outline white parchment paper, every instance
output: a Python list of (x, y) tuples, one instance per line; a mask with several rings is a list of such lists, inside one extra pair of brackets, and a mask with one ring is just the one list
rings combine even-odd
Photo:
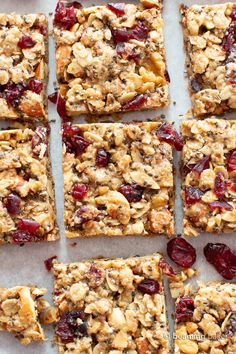
[[(55, 106), (49, 103), (49, 119), (55, 119), (56, 123), (51, 123), (51, 156), (56, 192), (57, 218), (61, 234), (61, 240), (56, 242), (36, 244), (27, 244), (22, 247), (15, 245), (5, 245), (0, 247), (0, 287), (12, 287), (18, 285), (34, 284), (48, 289), (47, 299), (52, 303), (53, 277), (46, 270), (42, 261), (57, 254), (59, 260), (65, 262), (77, 261), (102, 255), (106, 257), (126, 257), (139, 254), (144, 255), (159, 251), (165, 254), (167, 239), (163, 237), (145, 238), (141, 237), (85, 239), (64, 240), (63, 231), (63, 187), (62, 164), (62, 155), (60, 131), (60, 119), (56, 112)], [(189, 0), (184, 1), (178, 0), (164, 0), (164, 27), (168, 69), (171, 80), (170, 88), (171, 96), (170, 108), (163, 110), (130, 113), (120, 117), (124, 120), (143, 120), (156, 117), (161, 114), (165, 114), (167, 119), (175, 122), (178, 129), (181, 117), (190, 108), (190, 102), (184, 65), (185, 57), (183, 46), (182, 30), (180, 24), (179, 5), (183, 2), (188, 6), (196, 2)], [(53, 328), (44, 326), (47, 340), (44, 344), (33, 344), (26, 347), (21, 346), (15, 338), (7, 333), (0, 332), (0, 354), (16, 354), (21, 353), (30, 354), (57, 353), (57, 348), (52, 344)], [(235, 246), (235, 234), (223, 236), (202, 234), (199, 238), (188, 239), (197, 250), (198, 257), (195, 266), (201, 271), (197, 280), (215, 280), (221, 278), (213, 268), (205, 261), (202, 250), (205, 244), (209, 242), (224, 242), (231, 247)], [(50, 14), (55, 10), (56, 0), (0, 0), (0, 12), (36, 13), (43, 12), (49, 15), (50, 27), (51, 28), (52, 17)], [(50, 58), (50, 78), (48, 92), (52, 94), (55, 81), (55, 53), (53, 40), (50, 36), (49, 54)], [(180, 181), (179, 176), (177, 172), (176, 181), (176, 199), (177, 233), (181, 233), (182, 215), (182, 210), (180, 198)], [(84, 6), (103, 3), (99, 0), (80, 0)], [(227, 2), (223, 0), (199, 0), (198, 4), (217, 3)], [(168, 299), (168, 312), (170, 324), (172, 308), (171, 300)], [(178, 167), (179, 156), (176, 156), (175, 166)], [(76, 121), (84, 122), (82, 117)], [(72, 246), (75, 241), (76, 245)]]

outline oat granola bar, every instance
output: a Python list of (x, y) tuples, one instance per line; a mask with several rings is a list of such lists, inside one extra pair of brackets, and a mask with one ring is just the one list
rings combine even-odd
[(66, 236), (70, 238), (74, 237), (139, 235), (158, 234), (173, 235), (174, 231), (173, 202), (173, 180), (172, 147), (167, 142), (159, 140), (158, 135), (164, 126), (173, 127), (165, 123), (150, 122), (135, 124), (89, 124), (75, 125), (65, 124), (63, 129), (64, 181)]
[(162, 0), (143, 0), (141, 4), (110, 4), (85, 8), (79, 6), (75, 7), (64, 2), (58, 2), (54, 18), (54, 33), (56, 41), (56, 53), (57, 75), (61, 97), (61, 105), (65, 104), (68, 116), (72, 116), (85, 113), (98, 114), (162, 107), (167, 106), (169, 101), (168, 92), (168, 86), (169, 78), (166, 70), (164, 45), (163, 40)]
[(187, 294), (179, 298), (176, 303), (176, 308), (175, 353), (178, 354), (225, 354), (223, 353), (232, 354), (236, 353), (236, 334), (235, 330), (236, 318), (236, 285), (229, 283), (209, 283), (205, 284), (200, 284), (199, 289), (193, 294)]
[(236, 184), (235, 180), (236, 174), (236, 121), (232, 121), (212, 118), (201, 121), (191, 120), (182, 122), (182, 131), (184, 142), (182, 157), (183, 191), (184, 210), (185, 214), (184, 219), (184, 235), (189, 236), (196, 236), (201, 232), (223, 233), (236, 231)]
[(47, 31), (48, 25), (46, 16), (40, 13), (36, 14), (18, 15), (14, 14), (0, 14), (0, 119), (12, 119), (45, 120), (47, 116), (47, 63), (48, 59), (47, 54), (47, 49), (48, 35)]
[(41, 126), (34, 131), (28, 128), (24, 130), (18, 129), (0, 131), (0, 244), (5, 243), (20, 243), (45, 240), (52, 241), (58, 239), (58, 234), (55, 220), (54, 203), (54, 197), (51, 174), (50, 164), (48, 154), (48, 140), (49, 128)]
[(184, 38), (187, 55), (187, 70), (190, 82), (189, 85), (193, 106), (193, 113), (197, 116), (203, 116), (209, 114), (219, 114), (236, 108), (236, 39), (235, 35), (236, 21), (236, 3), (224, 3), (226, 4), (208, 5), (194, 5), (188, 8), (183, 6), (181, 9), (183, 17), (182, 22), (184, 30)]
[(7, 331), (13, 334), (22, 344), (27, 345), (35, 341), (41, 341), (45, 340), (43, 330), (39, 322), (39, 318), (41, 307), (42, 296), (46, 293), (46, 289), (41, 289), (33, 287), (22, 286), (18, 286), (10, 289), (4, 288), (0, 288), (0, 331)]
[(161, 273), (159, 265), (161, 257), (158, 253), (150, 256), (134, 257), (127, 259), (102, 259), (68, 264), (54, 263), (54, 274), (55, 278), (54, 299), (58, 312), (58, 321), (56, 329), (56, 336), (60, 354), (72, 352), (81, 353), (90, 352), (94, 354), (109, 353), (120, 354), (125, 353), (140, 354), (147, 353), (154, 354), (159, 353), (166, 354), (170, 353), (168, 338), (167, 321), (165, 307), (165, 301)]

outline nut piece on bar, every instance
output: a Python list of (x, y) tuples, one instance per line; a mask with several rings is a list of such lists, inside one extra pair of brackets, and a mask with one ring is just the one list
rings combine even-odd
[(64, 159), (63, 163), (64, 171), (65, 217), (66, 237), (113, 236), (163, 234), (170, 236), (174, 233), (173, 198), (173, 179), (172, 146), (164, 141), (160, 141), (157, 135), (162, 127), (167, 126), (172, 128), (172, 124), (151, 122), (132, 124), (87, 124), (77, 125), (63, 124), (63, 138), (64, 144), (63, 151)]
[(58, 232), (55, 221), (53, 185), (50, 164), (48, 154), (48, 142), (49, 128), (41, 126), (34, 131), (30, 129), (21, 130), (20, 129), (0, 131), (0, 244), (5, 243), (22, 243), (34, 241), (52, 241), (58, 239)]
[(236, 121), (232, 120), (214, 119), (206, 119), (202, 121), (191, 120), (182, 122), (182, 133), (184, 141), (184, 146), (182, 154), (183, 189), (182, 193), (184, 204), (184, 235), (189, 236), (197, 236), (201, 232), (223, 233), (236, 231), (236, 125)]
[(187, 55), (187, 69), (190, 82), (189, 87), (193, 105), (193, 113), (197, 116), (203, 116), (209, 114), (219, 114), (236, 108), (236, 38), (235, 34), (236, 22), (236, 3), (230, 3), (203, 6), (199, 5), (194, 5), (188, 8), (183, 6), (181, 10), (183, 16), (182, 21), (184, 32), (184, 38)]
[(159, 264), (162, 257), (158, 253), (154, 255), (124, 259), (102, 259), (68, 264), (54, 263), (55, 286), (54, 291), (54, 300), (57, 307), (58, 319), (56, 330), (56, 337), (60, 353), (76, 352), (80, 353), (91, 352), (95, 354), (106, 353), (161, 353), (166, 354), (170, 353), (169, 345), (164, 292)]
[(20, 15), (14, 14), (0, 14), (0, 25), (1, 29), (0, 46), (0, 119), (7, 119), (45, 120), (47, 117), (47, 78), (48, 74), (47, 69), (48, 53), (48, 26), (47, 17), (43, 14), (37, 14)]
[(7, 331), (13, 334), (22, 344), (27, 345), (35, 341), (45, 341), (43, 330), (39, 322), (39, 318), (41, 307), (42, 296), (46, 293), (46, 289), (41, 289), (33, 287), (22, 286), (18, 286), (10, 289), (4, 288), (0, 288), (0, 331)]
[(87, 8), (74, 4), (70, 5), (64, 2), (59, 2), (56, 9), (54, 19), (54, 32), (56, 43), (56, 54), (57, 76), (61, 96), (65, 103), (68, 116), (84, 114), (99, 114), (155, 108), (167, 106), (169, 102), (168, 86), (169, 78), (166, 68), (163, 38), (162, 0), (155, 1), (143, 1), (141, 5), (120, 3), (116, 4), (112, 3), (101, 6), (94, 6)]
[(193, 294), (187, 294), (179, 298), (176, 303), (175, 318), (176, 323), (175, 328), (175, 354), (190, 354), (205, 353), (213, 354), (236, 353), (236, 284), (226, 283), (207, 283), (200, 285), (199, 289)]

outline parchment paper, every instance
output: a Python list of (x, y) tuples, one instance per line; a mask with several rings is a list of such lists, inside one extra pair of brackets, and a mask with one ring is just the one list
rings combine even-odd
[[(126, 257), (139, 254), (140, 255), (150, 254), (157, 251), (166, 253), (167, 238), (163, 237), (144, 238), (140, 237), (114, 238), (82, 239), (65, 240), (63, 233), (63, 190), (61, 138), (59, 134), (60, 128), (60, 119), (56, 112), (55, 106), (49, 103), (49, 119), (56, 119), (56, 123), (51, 123), (51, 156), (56, 192), (57, 218), (61, 234), (61, 240), (57, 242), (36, 244), (27, 244), (22, 247), (11, 245), (0, 246), (0, 287), (12, 287), (18, 285), (34, 284), (48, 289), (47, 299), (52, 303), (53, 278), (46, 270), (42, 261), (57, 254), (59, 260), (65, 262), (77, 261), (102, 255), (106, 257)], [(182, 30), (180, 24), (179, 5), (184, 1), (178, 0), (164, 0), (164, 27), (168, 69), (171, 80), (170, 88), (171, 96), (171, 103), (168, 109), (155, 111), (138, 112), (118, 116), (124, 120), (145, 120), (165, 114), (167, 119), (175, 122), (177, 129), (179, 126), (181, 115), (185, 114), (190, 107), (190, 103), (184, 66), (185, 56), (183, 48)], [(53, 326), (44, 327), (47, 340), (44, 344), (34, 344), (24, 347), (11, 335), (0, 331), (0, 354), (41, 354), (45, 353), (50, 354), (57, 353), (57, 347), (52, 344), (53, 332)], [(211, 280), (222, 279), (209, 263), (205, 261), (202, 250), (208, 242), (224, 242), (231, 247), (235, 246), (235, 234), (222, 236), (202, 234), (200, 237), (187, 239), (197, 250), (198, 258), (194, 266), (200, 270), (200, 274), (197, 280)], [(49, 15), (55, 10), (56, 0), (0, 0), (0, 12), (11, 12), (26, 13), (43, 12)], [(49, 49), (50, 59), (50, 79), (48, 93), (54, 92), (53, 85), (55, 81), (55, 57), (54, 42), (51, 36)], [(181, 233), (182, 215), (182, 209), (180, 199), (180, 181), (179, 176), (177, 172), (176, 181), (176, 199), (177, 233)], [(80, 0), (84, 6), (104, 3), (101, 1)], [(223, 0), (199, 0), (198, 4), (217, 3), (227, 2)], [(168, 312), (170, 324), (172, 307), (170, 298), (168, 304)], [(195, 1), (185, 0), (186, 5), (194, 4)], [(178, 167), (179, 155), (175, 160), (175, 166)], [(52, 16), (48, 16), (51, 29)], [(76, 121), (84, 122), (82, 117)], [(72, 246), (75, 241), (76, 245)]]

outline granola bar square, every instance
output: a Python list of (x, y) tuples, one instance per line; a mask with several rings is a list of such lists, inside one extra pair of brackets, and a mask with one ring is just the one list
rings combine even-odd
[(226, 283), (212, 283), (200, 284), (199, 289), (192, 294), (187, 294), (177, 299), (176, 307), (175, 344), (175, 354), (184, 354), (188, 353), (195, 354), (200, 353), (213, 354), (236, 353), (236, 336), (235, 332), (236, 312), (236, 284)]
[(42, 296), (46, 293), (46, 289), (41, 289), (33, 287), (22, 286), (18, 286), (10, 289), (4, 288), (0, 288), (0, 331), (7, 331), (13, 334), (22, 344), (27, 345), (35, 341), (44, 341), (45, 339), (42, 327), (39, 322), (39, 315), (42, 308)]
[(236, 173), (236, 121), (231, 120), (216, 119), (212, 118), (201, 121), (191, 120), (182, 122), (182, 131), (184, 142), (184, 146), (182, 154), (183, 193), (184, 209), (184, 235), (189, 236), (196, 236), (201, 232), (223, 233), (236, 231), (236, 185), (235, 181)]
[(167, 106), (169, 102), (168, 91), (169, 76), (166, 70), (164, 45), (163, 40), (162, 0), (145, 0), (138, 4), (109, 4), (101, 6), (94, 6), (87, 8), (70, 6), (64, 2), (59, 2), (56, 9), (54, 19), (54, 32), (56, 43), (56, 55), (57, 77), (62, 101), (65, 105), (68, 115), (73, 116), (83, 114), (107, 114), (115, 112), (155, 108)]
[(65, 215), (66, 236), (70, 238), (74, 237), (138, 235), (163, 234), (170, 236), (174, 233), (173, 198), (173, 182), (172, 145), (158, 138), (158, 131), (168, 123), (147, 122), (135, 124), (106, 123), (73, 125), (65, 124), (63, 130), (63, 159), (64, 177)]
[(193, 105), (193, 113), (197, 116), (204, 116), (208, 114), (219, 114), (236, 108), (236, 39), (235, 35), (236, 17), (236, 3), (229, 3), (213, 5), (194, 5), (188, 8), (183, 6), (181, 9), (184, 34), (184, 40), (187, 53), (187, 68), (189, 79), (189, 87)]
[(14, 14), (0, 14), (0, 87), (0, 119), (10, 119), (45, 120), (47, 117), (47, 80), (48, 72), (47, 68), (48, 56), (48, 26), (47, 17), (42, 13), (34, 14), (20, 15)]
[(71, 351), (80, 353), (85, 352), (93, 352), (94, 354), (107, 353), (161, 353), (166, 354), (170, 353), (165, 305), (165, 300), (161, 272), (159, 265), (162, 258), (158, 253), (154, 255), (124, 259), (102, 259), (68, 264), (54, 263), (55, 286), (54, 291), (54, 300), (57, 307), (58, 321), (56, 331), (56, 339), (61, 354)]
[(0, 131), (0, 244), (5, 243), (22, 243), (34, 241), (52, 241), (57, 239), (58, 235), (55, 218), (53, 185), (50, 164), (48, 154), (48, 145), (49, 131), (47, 127), (40, 126), (34, 131), (28, 128), (24, 130), (20, 129), (8, 130)]

